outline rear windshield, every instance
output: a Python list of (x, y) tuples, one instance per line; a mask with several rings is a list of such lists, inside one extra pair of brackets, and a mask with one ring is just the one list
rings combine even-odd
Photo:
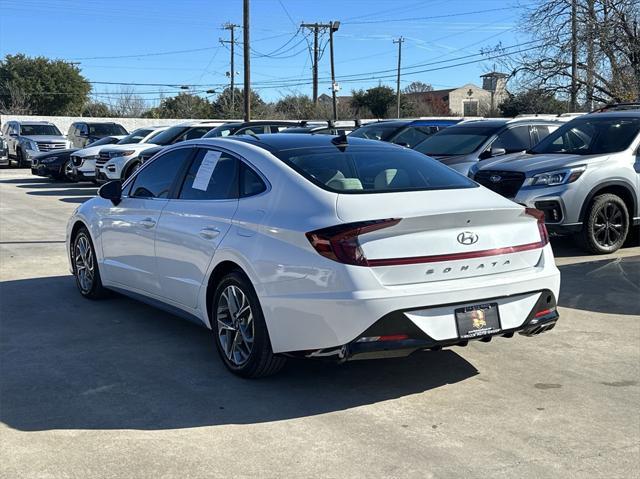
[(274, 154), (280, 159), (311, 182), (327, 190), (340, 193), (376, 193), (400, 191), (413, 191), (466, 188), (477, 187), (474, 182), (436, 161), (409, 149), (397, 148), (380, 148), (368, 146), (350, 146), (345, 148), (331, 147), (304, 148), (280, 151)]
[(89, 136), (97, 136), (120, 135), (127, 135), (128, 133), (121, 125), (113, 123), (108, 123), (104, 124), (89, 124)]
[(20, 125), (20, 134), (24, 136), (38, 136), (43, 135), (56, 136), (60, 136), (62, 135), (56, 126), (52, 125)]
[(118, 141), (118, 144), (131, 144), (138, 143), (145, 137), (150, 134), (154, 130), (150, 129), (145, 129), (141, 128), (134, 131), (130, 134)]
[(574, 120), (564, 125), (548, 136), (534, 147), (531, 152), (537, 154), (545, 153), (576, 154), (580, 155), (607, 154), (626, 150), (640, 131), (640, 118), (593, 118)]
[(464, 155), (472, 153), (482, 145), (494, 134), (500, 129), (496, 127), (476, 127), (454, 126), (445, 129), (429, 137), (414, 147), (415, 150), (427, 155), (434, 156), (445, 156)]

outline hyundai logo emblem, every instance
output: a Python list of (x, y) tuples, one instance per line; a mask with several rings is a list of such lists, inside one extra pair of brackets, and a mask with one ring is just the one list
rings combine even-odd
[(470, 245), (475, 244), (478, 240), (479, 239), (477, 234), (470, 232), (466, 231), (461, 233), (457, 236), (457, 241), (461, 244), (466, 245)]
[(492, 183), (497, 183), (501, 181), (502, 177), (498, 175), (493, 175), (489, 178)]

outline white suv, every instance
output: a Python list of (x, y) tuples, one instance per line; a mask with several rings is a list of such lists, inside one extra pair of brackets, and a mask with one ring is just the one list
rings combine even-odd
[(169, 127), (166, 126), (154, 126), (136, 129), (131, 133), (120, 138), (115, 144), (111, 143), (103, 143), (99, 140), (88, 147), (74, 152), (71, 156), (75, 176), (77, 180), (85, 180), (96, 181), (96, 163), (99, 158), (99, 153), (109, 145), (112, 147), (124, 145), (145, 144), (156, 135)]
[(195, 121), (181, 123), (168, 128), (144, 142), (144, 144), (124, 145), (119, 145), (101, 149), (96, 164), (95, 176), (97, 181), (105, 181), (129, 178), (143, 163), (137, 158), (141, 152), (153, 146), (165, 146), (187, 140), (200, 138), (212, 129), (221, 124), (220, 122)]

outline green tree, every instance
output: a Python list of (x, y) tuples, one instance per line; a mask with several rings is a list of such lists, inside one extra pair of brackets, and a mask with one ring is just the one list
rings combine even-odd
[[(234, 88), (233, 97), (231, 89), (228, 87), (221, 92), (213, 103), (214, 113), (214, 117), (224, 119), (235, 119), (242, 118), (243, 114), (243, 90), (238, 88)], [(258, 118), (264, 115), (267, 109), (267, 104), (262, 100), (257, 92), (252, 91), (250, 95), (252, 118)]]
[(80, 113), (87, 102), (91, 86), (76, 66), (61, 60), (51, 60), (44, 57), (31, 58), (21, 54), (7, 55), (0, 63), (0, 107), (3, 111), (12, 112), (16, 110), (26, 110), (30, 113), (41, 115), (76, 115)]
[(305, 95), (288, 95), (276, 102), (274, 109), (276, 114), (282, 115), (285, 119), (312, 119), (317, 117), (316, 109), (311, 98)]
[(387, 112), (392, 104), (396, 101), (396, 95), (393, 89), (387, 86), (379, 86), (367, 90), (365, 98), (367, 106), (375, 118), (384, 118), (387, 114)]
[(514, 117), (520, 114), (558, 114), (566, 111), (566, 104), (556, 98), (552, 92), (538, 89), (534, 89), (520, 92), (514, 95), (510, 94), (511, 95), (498, 106), (503, 115), (507, 117)]
[(155, 118), (199, 118), (204, 119), (214, 117), (214, 109), (212, 104), (207, 99), (188, 93), (180, 93), (176, 96), (163, 99), (159, 106), (147, 112), (144, 116)]
[(96, 102), (90, 101), (84, 105), (81, 112), (81, 116), (94, 117), (109, 117), (113, 116), (111, 110), (108, 105), (103, 102)]

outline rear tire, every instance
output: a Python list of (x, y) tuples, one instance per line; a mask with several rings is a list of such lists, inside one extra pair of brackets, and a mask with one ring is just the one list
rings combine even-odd
[(62, 172), (61, 179), (71, 182), (76, 182), (76, 179), (74, 174), (73, 173), (73, 164), (71, 159), (68, 159), (64, 164), (62, 168)]
[(623, 200), (616, 195), (607, 193), (595, 197), (587, 211), (582, 231), (578, 235), (577, 239), (583, 249), (594, 254), (607, 254), (615, 252), (625, 243), (629, 230), (630, 221), (627, 207)]
[(74, 275), (78, 289), (83, 297), (93, 300), (105, 297), (108, 293), (102, 284), (94, 247), (89, 232), (85, 227), (81, 227), (75, 236), (72, 242), (71, 251), (72, 262)]
[(282, 369), (286, 362), (286, 358), (273, 354), (267, 328), (257, 295), (249, 280), (239, 271), (234, 271), (222, 278), (215, 291), (210, 311), (210, 316), (212, 323), (212, 329), (218, 352), (226, 367), (235, 374), (247, 378), (255, 378), (273, 375)]
[(18, 148), (16, 152), (17, 166), (19, 168), (23, 168), (27, 167), (26, 162), (24, 158), (24, 154), (21, 148)]

